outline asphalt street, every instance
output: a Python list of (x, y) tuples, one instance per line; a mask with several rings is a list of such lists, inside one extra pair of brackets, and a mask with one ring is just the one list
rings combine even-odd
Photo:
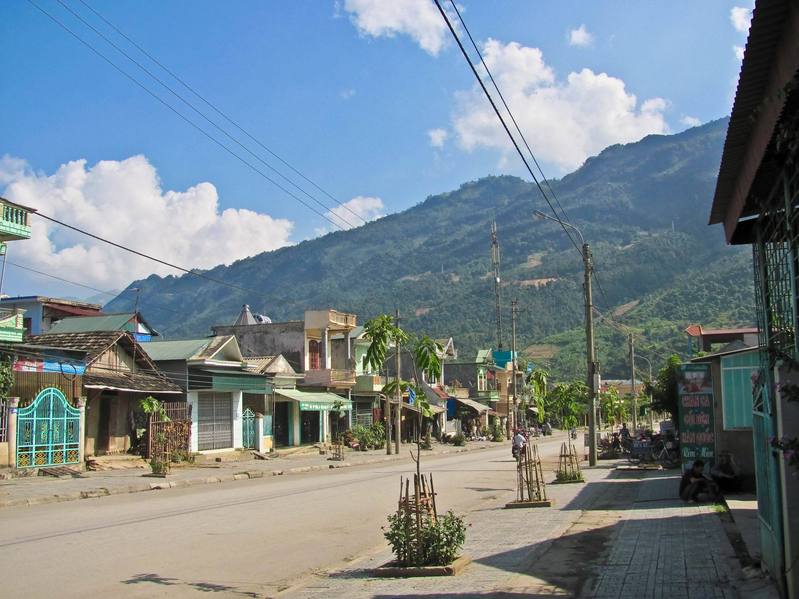
[[(274, 477), (215, 485), (9, 509), (0, 511), (0, 575), (3, 581), (3, 597), (79, 597), (102, 596), (146, 597), (207, 597), (209, 592), (224, 596), (262, 597), (275, 595), (314, 571), (346, 563), (358, 556), (385, 548), (381, 527), (396, 506), (401, 475), (413, 473), (415, 465), (410, 460), (286, 477)], [(423, 471), (434, 473), (439, 511), (451, 509), (462, 514), (505, 501), (515, 488), (514, 465), (508, 442), (499, 447), (423, 460)], [(539, 443), (543, 459), (551, 464), (556, 458), (562, 439), (556, 438)]]

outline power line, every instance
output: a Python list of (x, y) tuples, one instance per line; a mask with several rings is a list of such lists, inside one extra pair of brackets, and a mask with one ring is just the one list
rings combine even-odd
[[(61, 6), (135, 65), (143, 71), (204, 120), (237, 145), (261, 163), (324, 209), (332, 212), (331, 208), (310, 194), (247, 147), (199, 110), (195, 106), (143, 65), (72, 9), (62, 0), (56, 0)], [(336, 217), (351, 228), (355, 226), (353, 224), (339, 215), (334, 213)]]
[(29, 3), (101, 58), (124, 76), (133, 82), (143, 90), (199, 132), (266, 180), (316, 214), (326, 220), (339, 229), (344, 229), (341, 225), (316, 209), (276, 181), (246, 159), (227, 146), (179, 111), (138, 80), (123, 69), (51, 14), (40, 6), (33, 0), (28, 0)]
[[(461, 14), (454, 0), (449, 0), (452, 7), (478, 56), (483, 67), (488, 75), (493, 86), (497, 92), (504, 106), (525, 146), (540, 174), (544, 183), (563, 214), (563, 219), (567, 222), (569, 222), (567, 215), (535, 156), (517, 122), (490, 70), (484, 59), (484, 58)], [(581, 251), (572, 234), (568, 229), (564, 229), (575, 248)], [(556, 217), (560, 218), (557, 213), (552, 209)], [(543, 189), (539, 188), (544, 195)]]
[(549, 199), (535, 174), (529, 164), (517, 141), (511, 132), (503, 117), (476, 68), (472, 62), (450, 20), (446, 13), (441, 5), (440, 0), (434, 0), (438, 9), (475, 77), (499, 120), (530, 175), (533, 179), (539, 191), (558, 221), (564, 231), (580, 253), (580, 249), (575, 243), (567, 228), (560, 218), (552, 203)]
[(83, 0), (78, 0), (88, 9), (147, 57), (213, 110), (267, 152), (304, 180), (351, 214), (365, 223), (368, 222), (363, 217), (338, 200), (330, 193), (300, 171), (291, 164), (252, 135), (228, 115), (198, 92), (176, 73), (170, 69), (96, 10)]
[(254, 294), (261, 295), (262, 292), (244, 287), (215, 278), (200, 272), (182, 267), (104, 238), (75, 226), (69, 224), (49, 216), (41, 212), (34, 212), (35, 215), (62, 226), (122, 250), (194, 276), (241, 291)]

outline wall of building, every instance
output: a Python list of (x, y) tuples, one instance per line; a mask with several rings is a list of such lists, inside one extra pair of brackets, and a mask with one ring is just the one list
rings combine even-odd
[[(130, 411), (137, 406), (137, 394), (122, 392), (113, 392), (89, 389), (86, 410), (86, 429), (84, 439), (84, 451), (87, 456), (96, 455), (104, 453), (124, 453), (131, 447), (130, 428)], [(102, 446), (106, 444), (101, 437), (103, 427), (101, 421), (103, 415), (107, 415), (107, 427), (108, 435), (107, 448)]]
[(724, 451), (730, 452), (733, 456), (736, 463), (741, 469), (741, 474), (744, 479), (745, 487), (751, 491), (755, 491), (755, 470), (753, 438), (751, 429), (730, 430), (724, 430), (722, 380), (720, 359), (716, 358), (711, 361), (711, 372), (714, 394), (714, 428), (716, 440), (715, 454), (717, 459), (719, 454)]
[(250, 325), (232, 326), (214, 326), (213, 330), (215, 335), (235, 335), (243, 356), (270, 356), (282, 354), (285, 358), (298, 373), (304, 371), (303, 365), (304, 349), (304, 323), (300, 321), (292, 321), (284, 323), (269, 323)]

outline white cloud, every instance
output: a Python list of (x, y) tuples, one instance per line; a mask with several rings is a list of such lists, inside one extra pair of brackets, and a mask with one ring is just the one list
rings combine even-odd
[(733, 47), (733, 51), (735, 55), (737, 60), (742, 61), (744, 57), (745, 48), (742, 46), (734, 45)]
[[(383, 211), (385, 207), (382, 200), (378, 197), (362, 196), (356, 196), (350, 200), (339, 205), (328, 211), (327, 216), (337, 223), (343, 228), (347, 229), (359, 226), (366, 222), (385, 216)], [(317, 229), (317, 233), (321, 233), (326, 232), (326, 229)]]
[(429, 142), (432, 147), (439, 148), (443, 147), (448, 136), (448, 132), (444, 129), (440, 128), (437, 128), (426, 131), (429, 138)]
[(696, 117), (686, 115), (681, 118), (680, 122), (688, 127), (696, 127), (702, 124), (701, 120)]
[(416, 41), (422, 49), (435, 57), (445, 45), (449, 31), (432, 0), (345, 0), (344, 9), (351, 15), (351, 19), (361, 34), (373, 37), (393, 37), (398, 34), (406, 34)]
[[(564, 81), (557, 80), (554, 70), (546, 65), (541, 50), (512, 42), (507, 44), (490, 39), (484, 44), (484, 57), (528, 141), (540, 158), (564, 170), (576, 168), (589, 156), (597, 153), (611, 144), (635, 141), (648, 134), (668, 132), (663, 114), (668, 104), (663, 98), (651, 98), (639, 104), (636, 96), (626, 90), (624, 81), (604, 73), (595, 73), (589, 69), (569, 73)], [(457, 92), (452, 121), (459, 144), (467, 150), (485, 147), (509, 151), (510, 143), (495, 115), (478, 88)]]
[(748, 33), (752, 16), (752, 7), (747, 7), (735, 6), (730, 11), (730, 20), (734, 28), (741, 33)]
[(586, 47), (592, 45), (594, 41), (594, 36), (589, 32), (584, 24), (581, 24), (578, 28), (570, 31), (569, 36), (569, 45), (582, 47)]
[(339, 93), (339, 97), (344, 100), (348, 100), (353, 97), (356, 93), (356, 90), (352, 88), (348, 88), (348, 89), (341, 90)]
[[(183, 191), (164, 190), (153, 165), (142, 154), (119, 161), (107, 160), (88, 167), (86, 160), (75, 160), (62, 165), (51, 175), (36, 173), (23, 161), (7, 156), (0, 158), (0, 183), (5, 185), (4, 198), (40, 209), (42, 213), (137, 250), (188, 268), (208, 268), (287, 245), (294, 224), (290, 221), (244, 209), (219, 209), (217, 191), (212, 183), (201, 182)], [(27, 266), (59, 273), (75, 273), (83, 283), (104, 288), (117, 288), (151, 274), (181, 274), (175, 270), (136, 256), (39, 218), (32, 217), (32, 238), (23, 242), (25, 249), (14, 258)]]

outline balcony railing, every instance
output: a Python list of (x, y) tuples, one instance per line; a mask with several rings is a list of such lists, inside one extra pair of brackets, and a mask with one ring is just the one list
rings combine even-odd
[(347, 386), (355, 385), (356, 380), (355, 370), (327, 369), (311, 369), (304, 372), (304, 384), (309, 385), (316, 385), (328, 387)]
[(0, 219), (0, 239), (7, 240), (28, 239), (31, 235), (31, 228), (28, 221), (28, 212), (21, 208), (8, 205), (2, 205), (2, 211)]

